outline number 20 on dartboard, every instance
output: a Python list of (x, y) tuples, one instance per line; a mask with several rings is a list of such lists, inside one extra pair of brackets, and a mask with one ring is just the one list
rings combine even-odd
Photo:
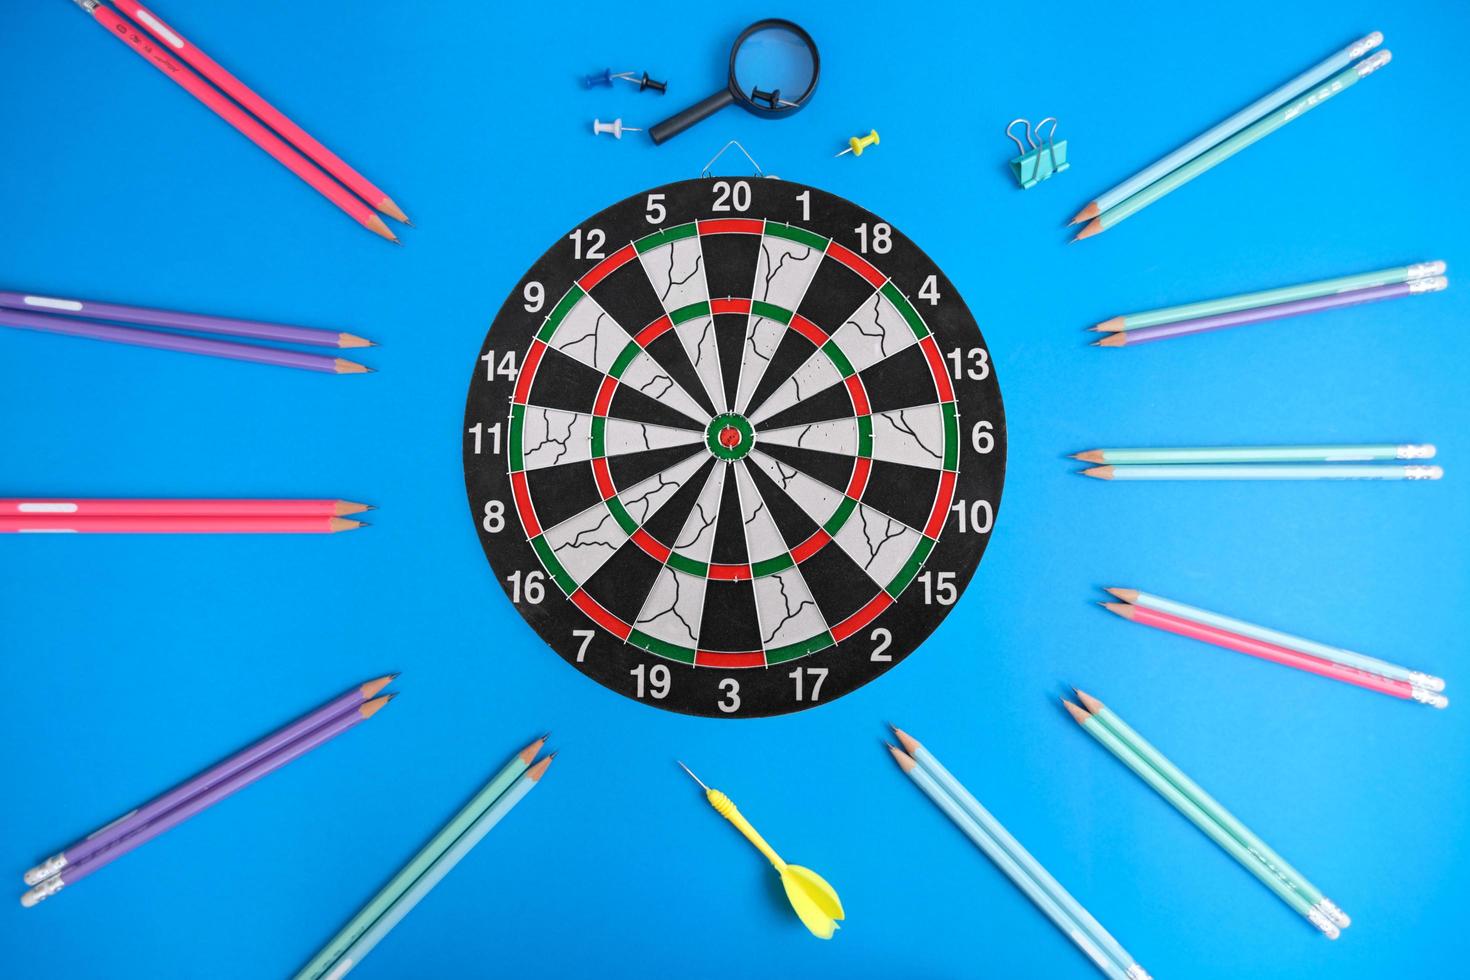
[(481, 545), (511, 606), (496, 607), (496, 634), (513, 607), (573, 668), (635, 702), (663, 709), (726, 719), (780, 714), (825, 704), (884, 673), (915, 650), (960, 600), (996, 523), (1005, 463), (1005, 417), (989, 351), (956, 286), (892, 223), (818, 189), (785, 181), (719, 177), (665, 184), (619, 202), (564, 233), (511, 291), (476, 356), (462, 429), (466, 486)]

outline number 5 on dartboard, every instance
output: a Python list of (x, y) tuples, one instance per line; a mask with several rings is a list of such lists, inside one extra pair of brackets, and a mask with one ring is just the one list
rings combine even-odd
[(896, 226), (839, 197), (788, 181), (710, 178), (653, 187), (588, 218), (544, 254), (507, 297), (474, 366), (462, 431), (466, 485), (481, 544), (510, 605), (563, 659), (596, 682), (644, 705), (708, 717), (747, 718), (804, 710), (836, 699), (883, 674), (914, 651), (944, 619), (970, 581), (997, 519), (1005, 465), (1005, 419), (990, 353), (956, 286)]

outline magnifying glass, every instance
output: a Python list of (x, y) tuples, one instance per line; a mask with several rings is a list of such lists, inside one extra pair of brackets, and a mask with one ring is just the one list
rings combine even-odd
[(735, 41), (730, 56), (728, 84), (725, 88), (652, 127), (649, 132), (655, 144), (660, 144), (718, 111), (734, 103), (759, 116), (773, 118), (789, 115), (802, 107), (815, 91), (819, 77), (820, 61), (815, 43), (809, 34), (795, 23), (782, 19), (764, 19), (746, 28)]

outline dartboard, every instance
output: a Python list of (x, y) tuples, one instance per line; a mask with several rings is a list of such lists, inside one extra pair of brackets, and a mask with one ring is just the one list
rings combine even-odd
[(498, 312), (475, 366), (466, 405), (464, 463), (468, 497), (485, 555), (513, 605), (546, 642), (579, 671), (629, 697), (669, 710), (716, 717), (753, 717), (795, 711), (830, 701), (883, 673), (922, 644), (954, 605), (979, 563), (995, 521), (1004, 476), (1005, 426), (999, 390), (983, 338), (956, 288), (922, 251), (889, 224), (847, 201), (812, 187), (772, 178), (688, 180), (635, 195), (595, 215), (558, 240), (527, 273)]

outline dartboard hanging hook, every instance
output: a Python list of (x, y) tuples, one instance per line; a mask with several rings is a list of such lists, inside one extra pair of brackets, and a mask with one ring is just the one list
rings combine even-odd
[(766, 174), (740, 142), (736, 140), (730, 140), (715, 154), (700, 172), (700, 178), (709, 178), (713, 167), (723, 154), (733, 146), (738, 149), (751, 165), (757, 177), (773, 179), (779, 179), (775, 174)]

